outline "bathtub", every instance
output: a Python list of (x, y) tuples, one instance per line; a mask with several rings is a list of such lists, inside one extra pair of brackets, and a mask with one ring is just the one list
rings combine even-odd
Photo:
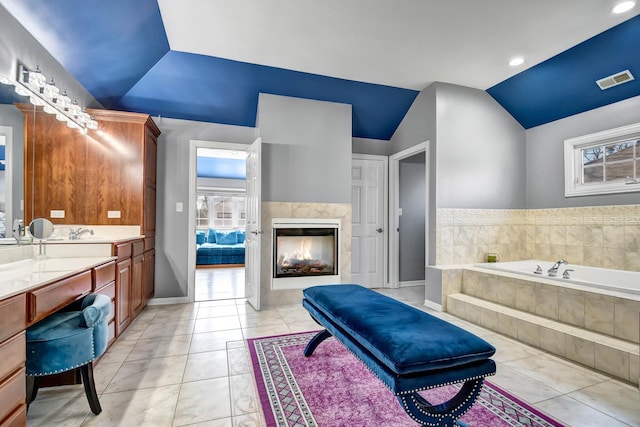
[[(547, 271), (554, 263), (549, 261), (529, 260), (517, 261), (475, 264), (476, 267), (485, 268), (513, 273), (522, 274), (528, 276), (553, 280), (568, 283), (640, 295), (640, 272), (599, 268), (572, 264), (562, 265), (560, 266), (556, 277), (549, 277)], [(575, 270), (570, 272), (571, 279), (563, 279), (562, 274), (567, 269)], [(539, 264), (542, 269), (542, 274), (535, 274), (534, 272)]]

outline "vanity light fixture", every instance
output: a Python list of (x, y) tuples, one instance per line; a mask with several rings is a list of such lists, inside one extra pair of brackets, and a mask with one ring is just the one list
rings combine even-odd
[(97, 130), (98, 126), (97, 121), (84, 110), (83, 110), (75, 99), (72, 103), (65, 89), (62, 94), (52, 78), (48, 80), (37, 65), (34, 70), (29, 70), (26, 66), (19, 62), (17, 63), (17, 76), (15, 88), (15, 92), (22, 96), (28, 96), (32, 104), (38, 106), (42, 106), (45, 112), (51, 114), (55, 114), (58, 120), (66, 122), (68, 127), (78, 129), (86, 133), (87, 129)]
[(626, 12), (634, 8), (636, 4), (636, 0), (627, 0), (618, 3), (611, 9), (611, 13), (616, 14), (621, 14)]

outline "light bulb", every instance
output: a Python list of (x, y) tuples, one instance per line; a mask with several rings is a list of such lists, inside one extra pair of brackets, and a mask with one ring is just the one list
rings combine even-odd
[(59, 96), (58, 98), (58, 102), (57, 102), (59, 106), (67, 111), (71, 104), (71, 100), (67, 94), (66, 88)]
[(98, 128), (98, 122), (93, 119), (93, 117), (92, 117), (87, 121), (86, 126), (87, 128), (93, 130), (97, 130)]
[(53, 102), (57, 102), (57, 100), (59, 93), (59, 89), (56, 87), (55, 82), (53, 78), (52, 77), (50, 81), (44, 88), (44, 96), (49, 99)]
[(81, 112), (81, 109), (77, 102), (77, 100), (74, 100), (71, 104), (69, 108), (69, 113), (74, 116), (78, 116)]
[(38, 90), (38, 91), (45, 86), (46, 82), (46, 77), (42, 73), (38, 65), (36, 65), (35, 71), (28, 71), (28, 82), (30, 86)]

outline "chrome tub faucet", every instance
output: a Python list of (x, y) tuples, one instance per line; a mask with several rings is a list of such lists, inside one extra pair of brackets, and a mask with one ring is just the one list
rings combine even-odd
[(547, 272), (549, 277), (556, 277), (558, 270), (561, 265), (566, 265), (569, 263), (563, 259), (559, 259), (551, 268), (549, 268)]

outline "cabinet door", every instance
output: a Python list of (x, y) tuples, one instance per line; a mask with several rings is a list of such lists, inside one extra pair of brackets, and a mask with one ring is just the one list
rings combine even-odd
[(133, 258), (132, 263), (131, 287), (132, 291), (131, 300), (131, 306), (132, 316), (134, 317), (141, 311), (144, 306), (143, 304), (144, 300), (144, 283), (143, 279), (144, 267), (144, 258), (142, 254)]
[(145, 301), (152, 298), (154, 296), (155, 284), (155, 249), (151, 249), (144, 253), (144, 291)]
[(131, 259), (126, 259), (117, 263), (116, 288), (117, 311), (116, 315), (117, 321), (117, 335), (121, 334), (131, 321), (131, 288), (132, 264)]

